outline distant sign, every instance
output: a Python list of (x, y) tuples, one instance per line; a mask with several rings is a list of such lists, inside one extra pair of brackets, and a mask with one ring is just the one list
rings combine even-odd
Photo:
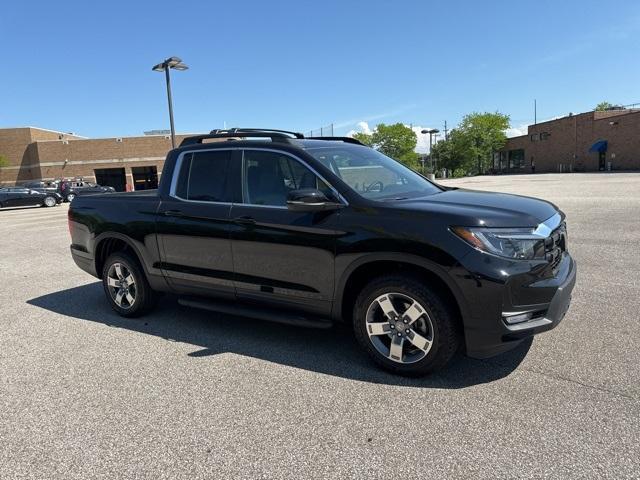
[(145, 131), (143, 132), (145, 136), (162, 135), (168, 135), (170, 134), (170, 130), (152, 130), (148, 131)]

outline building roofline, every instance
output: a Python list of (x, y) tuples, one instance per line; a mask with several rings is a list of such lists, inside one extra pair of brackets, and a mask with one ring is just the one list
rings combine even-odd
[[(87, 137), (73, 133), (27, 125), (28, 126), (0, 127), (0, 131), (5, 130), (9, 130), (30, 129), (44, 131), (54, 133), (60, 135), (69, 136), (69, 138), (65, 138), (65, 140), (72, 140), (76, 139), (81, 140), (98, 140), (123, 139), (138, 138), (161, 137), (166, 137), (170, 138), (170, 134), (138, 135), (130, 135), (98, 137)], [(187, 136), (202, 135), (202, 132), (178, 132), (175, 136)], [(51, 140), (34, 140), (33, 143), (48, 142), (54, 142), (61, 141), (58, 139), (53, 139)]]
[(25, 126), (5, 127), (0, 127), (0, 130), (9, 130), (26, 129), (30, 129), (44, 131), (59, 134), (66, 135), (70, 135), (76, 137), (80, 139), (87, 139), (90, 137), (87, 137), (73, 133), (60, 131), (56, 130), (39, 127), (29, 125)]
[(615, 114), (604, 118), (595, 118), (595, 114), (601, 111), (592, 110), (585, 112), (578, 113), (555, 117), (553, 118), (528, 125), (527, 128), (549, 123), (552, 122), (575, 117), (590, 115), (594, 117), (593, 120), (596, 121), (603, 120), (617, 116), (637, 114), (640, 113), (640, 109), (632, 108), (625, 109), (605, 110), (604, 109), (603, 113), (611, 112), (615, 112)]
[[(169, 139), (171, 138), (170, 134), (161, 134), (157, 135), (138, 135), (120, 136), (98, 137), (85, 137), (79, 138), (76, 140), (109, 140), (141, 138), (154, 138), (161, 137)], [(176, 137), (187, 136), (192, 136), (201, 135), (204, 133), (176, 133)], [(61, 140), (36, 140), (32, 143), (58, 142)], [(74, 138), (64, 139), (72, 141), (75, 140)]]

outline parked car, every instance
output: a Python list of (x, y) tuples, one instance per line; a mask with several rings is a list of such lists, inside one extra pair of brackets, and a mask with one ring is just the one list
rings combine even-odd
[(41, 206), (52, 207), (62, 203), (63, 200), (61, 195), (55, 192), (42, 192), (27, 188), (17, 187), (9, 187), (5, 188), (0, 188), (0, 208), (10, 207), (31, 206)]
[[(37, 191), (43, 193), (53, 192), (56, 193), (61, 194), (60, 190), (59, 181), (53, 180), (51, 181), (31, 181), (23, 183), (18, 187), (22, 188), (26, 188)], [(63, 199), (64, 202), (64, 196)]]
[[(270, 130), (233, 129), (184, 139), (180, 147), (169, 152), (158, 190), (76, 198), (69, 211), (72, 257), (79, 267), (102, 280), (107, 301), (120, 316), (135, 317), (151, 311), (159, 292), (175, 292), (183, 305), (296, 325), (326, 327), (340, 321), (351, 324), (359, 345), (381, 366), (397, 374), (420, 375), (443, 367), (460, 347), (471, 357), (486, 358), (512, 348), (530, 336), (557, 327), (568, 309), (576, 277), (576, 264), (568, 252), (565, 216), (554, 204), (533, 198), (444, 187), (431, 182), (401, 164), (351, 138), (305, 138), (300, 134)], [(234, 139), (226, 142), (207, 142), (211, 139)]]
[(60, 193), (62, 194), (66, 201), (71, 202), (76, 196), (85, 195), (90, 195), (102, 193), (111, 193), (115, 192), (115, 188), (108, 186), (102, 186), (92, 182), (82, 181), (68, 181), (67, 180), (60, 182)]
[(19, 185), (23, 188), (27, 188), (41, 192), (55, 192), (61, 195), (64, 201), (72, 201), (76, 196), (100, 193), (110, 193), (115, 192), (115, 188), (108, 186), (102, 186), (95, 183), (82, 180), (52, 180), (50, 181), (30, 181)]

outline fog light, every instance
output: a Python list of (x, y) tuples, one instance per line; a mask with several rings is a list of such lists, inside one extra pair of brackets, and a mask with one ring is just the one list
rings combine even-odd
[(504, 314), (503, 313), (503, 317), (506, 323), (511, 324), (521, 323), (529, 320), (533, 317), (533, 312), (524, 312), (526, 313)]

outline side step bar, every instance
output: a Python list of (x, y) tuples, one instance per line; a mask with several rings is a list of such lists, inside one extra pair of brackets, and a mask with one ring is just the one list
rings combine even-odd
[(261, 306), (259, 307), (254, 307), (250, 305), (243, 305), (227, 302), (196, 298), (179, 298), (178, 303), (184, 306), (212, 311), (238, 316), (246, 317), (301, 327), (326, 329), (332, 327), (333, 323), (330, 319), (325, 319), (318, 317), (307, 317), (284, 310), (270, 308)]

